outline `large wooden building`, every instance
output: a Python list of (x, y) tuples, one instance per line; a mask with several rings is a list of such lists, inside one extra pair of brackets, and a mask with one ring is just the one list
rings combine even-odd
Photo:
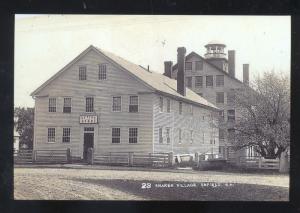
[[(212, 41), (205, 45), (206, 53), (203, 57), (193, 51), (184, 57), (185, 59), (185, 78), (186, 86), (210, 102), (217, 106), (220, 110), (220, 122), (224, 124), (219, 127), (219, 140), (220, 144), (219, 151), (225, 158), (234, 159), (240, 155), (252, 155), (253, 149), (245, 150), (235, 151), (232, 146), (235, 140), (233, 126), (237, 117), (239, 116), (239, 111), (234, 102), (235, 93), (236, 89), (242, 88), (245, 84), (249, 85), (249, 64), (243, 64), (243, 82), (239, 80), (235, 77), (235, 50), (228, 50), (228, 58), (224, 50), (226, 45), (218, 41)], [(178, 79), (178, 64), (173, 65), (172, 61), (165, 61), (165, 71), (164, 75), (174, 79)]]
[(169, 152), (176, 154), (193, 153), (197, 152), (201, 153), (216, 152), (219, 148), (219, 132), (217, 126), (219, 110), (216, 106), (200, 96), (185, 86), (185, 48), (178, 48), (178, 56), (176, 72), (178, 73), (177, 81), (166, 76), (144, 68), (106, 51), (90, 46), (66, 66), (38, 88), (31, 94), (35, 101), (34, 140), (34, 149), (64, 149), (71, 148), (72, 156), (86, 158), (86, 152), (89, 147), (94, 147), (95, 153), (122, 152), (142, 152), (146, 153)]

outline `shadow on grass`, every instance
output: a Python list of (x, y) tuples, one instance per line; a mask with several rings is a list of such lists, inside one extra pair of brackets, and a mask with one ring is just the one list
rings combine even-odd
[(136, 196), (151, 200), (189, 200), (212, 201), (288, 201), (288, 188), (282, 187), (269, 186), (250, 184), (240, 184), (234, 183), (222, 184), (214, 182), (206, 182), (200, 183), (192, 182), (156, 181), (142, 180), (144, 181), (137, 180), (115, 179), (103, 179), (99, 180), (95, 179), (71, 179), (74, 181), (83, 182), (96, 185), (100, 185), (111, 188), (111, 189), (129, 193)]

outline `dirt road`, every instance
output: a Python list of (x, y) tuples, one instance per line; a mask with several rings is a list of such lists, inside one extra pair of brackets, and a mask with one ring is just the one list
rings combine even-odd
[(204, 171), (191, 172), (153, 171), (117, 170), (104, 170), (64, 168), (14, 168), (14, 193), (15, 199), (53, 200), (277, 200), (284, 201), (288, 200), (288, 193), (289, 179), (288, 175), (248, 174), (218, 172)]

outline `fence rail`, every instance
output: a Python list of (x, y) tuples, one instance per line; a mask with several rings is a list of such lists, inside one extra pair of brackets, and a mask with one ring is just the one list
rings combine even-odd
[(15, 152), (14, 153), (14, 163), (19, 164), (25, 164), (32, 163), (33, 161), (33, 151), (31, 150), (19, 150)]
[(278, 170), (279, 168), (279, 159), (266, 159), (262, 157), (245, 157), (243, 156), (239, 158), (239, 162), (240, 166), (247, 168), (267, 169), (274, 170)]
[(94, 155), (92, 154), (92, 150), (90, 150), (89, 153), (89, 163), (93, 164), (114, 165), (135, 166), (145, 166), (162, 167), (166, 167), (170, 166), (172, 162), (171, 160), (174, 157), (169, 153), (145, 153), (121, 152), (101, 154)]

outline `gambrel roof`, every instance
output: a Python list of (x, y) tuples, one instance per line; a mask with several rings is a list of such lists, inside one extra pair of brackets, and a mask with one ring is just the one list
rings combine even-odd
[[(193, 51), (186, 56), (186, 60), (187, 60), (193, 57), (194, 56), (199, 58), (204, 61), (208, 64), (213, 67), (220, 72), (221, 72), (226, 75), (230, 78), (236, 81), (241, 84), (245, 84), (243, 82), (236, 78), (231, 76), (231, 75), (222, 69), (218, 67), (198, 54)], [(173, 66), (172, 71), (173, 71), (177, 69), (177, 63)]]
[(167, 96), (171, 96), (176, 99), (191, 103), (205, 107), (208, 107), (215, 110), (220, 110), (216, 106), (194, 92), (188, 88), (186, 88), (186, 96), (182, 96), (181, 94), (177, 92), (177, 81), (161, 74), (153, 71), (149, 71), (142, 67), (126, 60), (114, 54), (95, 47), (91, 45), (84, 51), (72, 61), (43, 84), (33, 92), (32, 91), (31, 96), (35, 96), (45, 87), (51, 82), (61, 75), (61, 73), (68, 69), (72, 65), (91, 50), (93, 50), (102, 56), (114, 65), (122, 70), (126, 71), (135, 78), (140, 81), (154, 92), (162, 94)]

